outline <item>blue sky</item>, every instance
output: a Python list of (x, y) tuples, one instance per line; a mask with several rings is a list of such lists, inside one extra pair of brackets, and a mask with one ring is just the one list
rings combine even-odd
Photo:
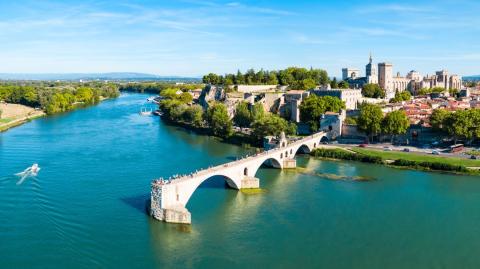
[(375, 62), (386, 61), (393, 63), (395, 72), (407, 73), (412, 68), (428, 75), (443, 68), (461, 75), (480, 74), (480, 1), (368, 1), (261, 1), (184, 0), (180, 1), (48, 1), (12, 1), (0, 0), (0, 73), (119, 72), (123, 71), (142, 72), (164, 75), (199, 76), (208, 72), (224, 73), (251, 68), (277, 69), (293, 66), (324, 68), (333, 76), (340, 76), (342, 67), (358, 67), (363, 71), (371, 51)]

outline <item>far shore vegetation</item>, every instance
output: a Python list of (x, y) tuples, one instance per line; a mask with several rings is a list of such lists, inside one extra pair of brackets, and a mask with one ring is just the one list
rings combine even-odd
[(112, 83), (94, 82), (85, 83), (67, 82), (39, 82), (21, 81), (19, 82), (4, 82), (0, 83), (0, 101), (12, 104), (19, 104), (43, 110), (48, 114), (54, 114), (71, 110), (79, 105), (90, 105), (95, 104), (106, 98), (113, 98), (119, 96), (119, 91), (118, 86)]

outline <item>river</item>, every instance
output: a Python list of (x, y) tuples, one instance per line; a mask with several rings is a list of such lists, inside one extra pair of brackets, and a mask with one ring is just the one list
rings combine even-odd
[[(265, 193), (252, 195), (225, 188), (220, 178), (209, 180), (195, 192), (187, 207), (192, 215), (192, 226), (168, 224), (154, 220), (146, 214), (145, 204), (149, 197), (150, 183), (153, 178), (187, 172), (228, 161), (249, 151), (243, 148), (222, 143), (211, 137), (201, 136), (164, 124), (156, 117), (142, 117), (138, 113), (148, 95), (123, 93), (118, 99), (104, 101), (99, 105), (33, 121), (0, 134), (0, 268), (322, 268), (479, 268), (480, 260), (477, 252), (480, 247), (480, 178), (394, 169), (382, 166), (348, 162), (321, 161), (304, 157), (297, 158), (299, 166), (305, 167), (306, 173), (263, 168), (257, 173)], [(20, 185), (15, 175), (33, 163), (39, 163), (41, 170), (37, 177), (28, 178)], [(361, 182), (331, 180), (321, 174), (374, 177), (375, 181)]]

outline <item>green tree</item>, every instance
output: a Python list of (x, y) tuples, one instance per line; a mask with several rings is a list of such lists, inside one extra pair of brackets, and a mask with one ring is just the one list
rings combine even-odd
[(391, 135), (391, 141), (393, 144), (393, 141), (396, 135), (400, 135), (406, 133), (410, 125), (409, 121), (405, 112), (406, 111), (398, 110), (389, 113), (385, 116), (382, 122), (381, 128), (383, 133), (386, 134)]
[(198, 128), (202, 126), (203, 124), (203, 109), (201, 106), (197, 105), (192, 105), (194, 106), (187, 107), (183, 113), (182, 117), (184, 121), (189, 123), (193, 126)]
[(374, 135), (378, 135), (381, 131), (381, 127), (383, 116), (382, 110), (378, 105), (370, 104), (362, 104), (360, 108), (360, 113), (357, 122), (358, 123), (357, 128), (364, 132), (368, 135), (370, 142)]
[(334, 79), (331, 81), (330, 86), (332, 89), (336, 89), (340, 87), (339, 86), (336, 78), (335, 76)]
[(454, 97), (458, 97), (459, 91), (458, 89), (454, 88), (450, 89), (449, 88), (449, 92), (450, 96)]
[(179, 113), (181, 109), (177, 107), (179, 107), (184, 104), (180, 101), (175, 99), (165, 99), (160, 102), (160, 107), (166, 118), (172, 121), (176, 121), (181, 120), (181, 113)]
[(442, 93), (446, 91), (446, 89), (442, 87), (434, 87), (429, 90), (433, 93)]
[(226, 106), (222, 103), (214, 102), (209, 106), (205, 115), (206, 121), (210, 128), (211, 128), (214, 135), (226, 138), (232, 135), (233, 131), (232, 129), (233, 125), (231, 120), (230, 120)]
[(403, 92), (396, 91), (395, 95), (396, 96), (389, 101), (392, 103), (406, 101), (410, 100), (411, 99), (411, 95), (409, 91), (401, 91)]
[(244, 84), (245, 84), (245, 78), (244, 76), (240, 71), (239, 69), (237, 72), (237, 76), (236, 74), (234, 83), (238, 85), (241, 84), (239, 85)]
[(233, 120), (236, 125), (240, 127), (249, 127), (252, 121), (252, 114), (249, 109), (249, 104), (246, 102), (240, 102), (236, 107), (236, 109)]
[(311, 94), (301, 103), (300, 108), (300, 120), (305, 123), (309, 125), (311, 130), (314, 132), (318, 130), (319, 126), (318, 127), (320, 117), (327, 111), (335, 112), (339, 112), (340, 110), (345, 108), (345, 103), (338, 98), (329, 96), (319, 97), (315, 94)]
[(314, 79), (310, 78), (307, 78), (302, 80), (294, 82), (290, 87), (295, 90), (308, 90), (313, 89), (316, 87), (316, 83)]
[(276, 136), (280, 135), (281, 132), (285, 132), (288, 136), (296, 133), (296, 124), (290, 124), (284, 119), (276, 115), (272, 114), (268, 114), (263, 117), (257, 120), (252, 123), (252, 134), (259, 140), (266, 136), (272, 136), (270, 135)]
[(96, 103), (95, 93), (94, 93), (93, 89), (85, 87), (80, 87), (82, 88), (78, 88), (75, 93), (75, 97), (77, 102), (82, 102), (86, 104), (92, 104)]
[(183, 92), (183, 93), (177, 96), (176, 98), (183, 103), (188, 104), (186, 103), (191, 103), (193, 99), (193, 97), (190, 93), (186, 92)]
[(176, 92), (179, 90), (175, 88), (167, 88), (160, 91), (159, 95), (165, 98), (171, 99), (175, 99), (177, 96)]
[(208, 73), (210, 74), (204, 76), (202, 80), (204, 82), (202, 83), (217, 85), (215, 84), (219, 84), (221, 81), (221, 77), (216, 74), (212, 73)]
[(433, 129), (437, 131), (446, 131), (445, 126), (445, 121), (447, 117), (452, 113), (444, 109), (435, 109), (430, 117), (430, 123)]
[(341, 81), (340, 83), (339, 81), (338, 87), (341, 89), (348, 89), (350, 87), (348, 82), (346, 81)]
[(279, 84), (278, 77), (277, 79), (277, 75), (274, 71), (270, 72), (268, 76), (268, 80), (267, 84), (271, 85), (275, 85)]
[(445, 122), (445, 128), (450, 135), (454, 138), (454, 141), (456, 144), (458, 139), (465, 139), (467, 143), (471, 143), (475, 137), (477, 140), (480, 136), (480, 109), (471, 109), (469, 110), (462, 110), (452, 113), (446, 117)]
[(56, 93), (52, 96), (51, 100), (47, 105), (45, 109), (46, 113), (49, 114), (53, 114), (70, 110), (73, 108), (73, 104), (75, 101), (75, 96), (70, 93), (66, 92), (64, 93)]
[(362, 89), (362, 95), (366, 97), (375, 98), (384, 98), (385, 96), (385, 91), (381, 89), (379, 85), (377, 84), (365, 84)]
[(265, 111), (263, 105), (260, 103), (255, 103), (252, 108), (251, 113), (251, 121), (254, 121), (259, 119), (265, 116)]

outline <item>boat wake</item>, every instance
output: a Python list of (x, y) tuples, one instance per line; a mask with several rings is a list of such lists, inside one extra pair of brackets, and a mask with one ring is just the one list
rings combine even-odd
[(27, 168), (22, 172), (14, 174), (19, 177), (20, 177), (20, 179), (17, 183), (17, 185), (21, 185), (27, 178), (37, 176), (39, 171), (40, 171), (40, 167), (36, 163), (29, 167)]

